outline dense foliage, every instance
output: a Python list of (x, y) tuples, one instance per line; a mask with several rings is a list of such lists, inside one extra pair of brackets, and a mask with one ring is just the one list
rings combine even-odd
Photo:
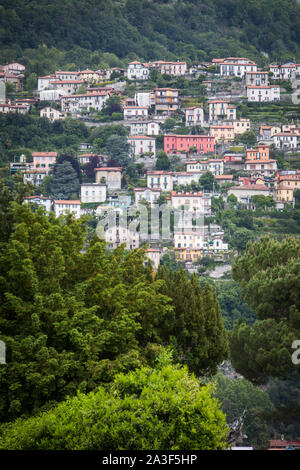
[(292, 363), (292, 345), (294, 341), (299, 339), (300, 323), (300, 239), (289, 237), (280, 242), (265, 236), (260, 242), (249, 244), (245, 254), (237, 259), (233, 267), (233, 278), (242, 286), (243, 298), (254, 310), (258, 319), (252, 327), (242, 322), (237, 323), (231, 334), (231, 357), (236, 370), (254, 382), (262, 382), (267, 380), (269, 376), (277, 376), (283, 378), (288, 378), (290, 374), (299, 371), (299, 366)]
[(220, 307), (212, 287), (208, 283), (203, 287), (195, 274), (189, 279), (183, 269), (176, 271), (168, 271), (164, 266), (157, 272), (157, 279), (161, 279), (165, 281), (160, 290), (160, 292), (171, 297), (175, 308), (172, 315), (169, 316), (168, 322), (164, 322), (161, 332), (161, 336), (167, 344), (171, 344), (174, 349), (174, 357), (177, 361), (186, 363), (191, 371), (195, 372), (198, 375), (211, 374), (215, 374), (217, 370), (216, 365), (228, 358), (229, 351), (227, 337), (224, 326), (224, 322), (221, 313)]
[(211, 397), (212, 391), (209, 385), (201, 387), (195, 376), (188, 374), (187, 368), (173, 365), (164, 360), (153, 369), (144, 367), (128, 374), (119, 374), (109, 388), (101, 387), (88, 395), (80, 393), (74, 398), (67, 400), (48, 412), (27, 420), (19, 420), (14, 424), (5, 427), (0, 442), (0, 449), (31, 450), (141, 450), (186, 450), (190, 449), (210, 450), (225, 449), (228, 430), (224, 416), (216, 399)]
[[(87, 241), (87, 226), (85, 218), (76, 221), (70, 216), (54, 217), (54, 213), (46, 215), (41, 208), (33, 212), (29, 206), (16, 203), (3, 187), (1, 203), (10, 205), (6, 209), (6, 224), (2, 229), (0, 251), (0, 338), (7, 346), (7, 363), (0, 367), (0, 419), (4, 421), (23, 414), (31, 414), (42, 407), (62, 400), (78, 391), (89, 392), (102, 383), (111, 381), (116, 373), (130, 370), (152, 360), (161, 345), (176, 344), (179, 360), (186, 363), (199, 374), (214, 371), (219, 363), (229, 354), (226, 334), (214, 292), (210, 289), (200, 289), (195, 280), (190, 283), (182, 274), (179, 280), (182, 284), (181, 297), (173, 297), (173, 288), (163, 276), (153, 279), (151, 267), (144, 265), (145, 248), (126, 252), (122, 246), (112, 252), (107, 252), (104, 243), (97, 238)], [(178, 330), (182, 324), (185, 331)]]
[(217, 299), (220, 304), (222, 314), (226, 328), (227, 329), (232, 329), (235, 321), (241, 319), (251, 325), (255, 320), (255, 315), (253, 311), (248, 304), (242, 301), (242, 291), (238, 283), (232, 280), (226, 281), (220, 281), (213, 283), (216, 291)]
[(219, 372), (216, 377), (217, 385), (215, 395), (222, 404), (221, 407), (226, 416), (227, 422), (232, 423), (237, 417), (241, 416), (245, 409), (246, 413), (244, 424), (243, 431), (247, 437), (246, 442), (250, 443), (255, 448), (261, 449), (269, 447), (269, 443), (270, 435), (268, 427), (266, 423), (266, 418), (274, 412), (274, 406), (267, 392), (263, 391), (256, 387), (250, 382), (242, 378), (236, 380), (232, 380)]
[[(32, 0), (25, 2), (18, 0), (12, 3), (8, 0), (3, 0), (0, 12), (0, 27), (3, 59), (24, 58), (31, 71), (38, 74), (50, 72), (46, 65), (53, 59), (53, 53), (56, 47), (56, 61), (62, 60), (60, 51), (67, 51), (64, 58), (66, 64), (75, 64), (82, 67), (97, 67), (105, 58), (104, 53), (131, 60), (137, 57), (145, 60), (162, 58), (171, 59), (186, 58), (192, 61), (211, 59), (215, 56), (248, 56), (264, 61), (265, 59), (261, 52), (268, 53), (272, 60), (287, 60), (299, 56), (300, 7), (295, 0), (214, 0), (165, 1), (161, 0), (127, 0), (123, 2), (112, 0), (69, 0), (62, 4), (57, 0), (51, 2)], [(32, 57), (31, 50), (45, 44), (53, 50), (41, 64)]]

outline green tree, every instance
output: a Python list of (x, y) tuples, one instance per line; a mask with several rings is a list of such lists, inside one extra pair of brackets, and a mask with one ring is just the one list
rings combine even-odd
[(199, 180), (199, 183), (201, 187), (202, 187), (204, 191), (212, 192), (213, 190), (218, 188), (218, 184), (214, 176), (211, 172), (208, 171), (202, 175)]
[(238, 201), (237, 197), (234, 194), (230, 194), (227, 198), (227, 202), (231, 203), (230, 204), (230, 205), (235, 206), (237, 205)]
[(275, 206), (275, 202), (272, 196), (257, 195), (253, 195), (251, 199), (257, 210), (258, 209), (262, 209), (271, 208)]
[(255, 236), (254, 232), (244, 227), (239, 228), (235, 229), (230, 240), (231, 245), (239, 251), (242, 252), (246, 249), (248, 242), (253, 241), (254, 241), (255, 237)]
[(102, 113), (107, 115), (110, 116), (115, 113), (122, 113), (121, 98), (118, 94), (113, 94), (113, 95), (109, 97), (105, 103), (105, 107), (103, 108)]
[(276, 410), (267, 392), (263, 391), (256, 387), (250, 382), (242, 378), (235, 380), (229, 378), (220, 373), (216, 375), (217, 385), (215, 395), (220, 402), (222, 410), (225, 413), (228, 424), (232, 422), (246, 410), (246, 414), (243, 428), (243, 432), (247, 437), (247, 442), (256, 449), (265, 449), (269, 448), (269, 443), (271, 436), (265, 418)]
[(130, 155), (130, 145), (127, 140), (126, 136), (111, 135), (107, 140), (106, 148), (106, 152), (109, 157), (113, 160), (117, 162), (119, 166), (126, 168), (132, 160), (132, 158)]
[(170, 159), (169, 159), (167, 155), (164, 151), (160, 151), (157, 153), (157, 157), (155, 166), (156, 170), (169, 170), (171, 165)]
[(212, 287), (207, 284), (203, 289), (197, 277), (193, 275), (190, 280), (183, 269), (177, 272), (169, 272), (163, 267), (158, 270), (157, 274), (157, 278), (166, 281), (162, 286), (161, 292), (171, 298), (174, 306), (174, 312), (170, 316), (167, 321), (160, 325), (159, 334), (164, 342), (166, 342), (174, 347), (176, 361), (186, 363), (191, 371), (197, 375), (212, 374), (216, 372), (218, 364), (228, 357), (228, 342), (220, 307)]
[(154, 369), (144, 367), (128, 374), (120, 374), (116, 377), (112, 386), (108, 389), (101, 387), (88, 395), (78, 393), (77, 397), (67, 400), (48, 412), (26, 420), (20, 420), (4, 429), (0, 442), (0, 449), (37, 450), (147, 450), (151, 449), (160, 450), (225, 450), (228, 431), (224, 414), (220, 410), (219, 402), (213, 397), (211, 385), (200, 386), (195, 376), (189, 374), (187, 368), (170, 364), (163, 358)]
[(32, 212), (30, 206), (13, 203), (9, 213), (11, 221), (7, 241), (0, 244), (0, 339), (5, 342), (7, 350), (7, 363), (0, 367), (0, 420), (6, 421), (23, 414), (28, 415), (51, 403), (60, 401), (79, 390), (86, 392), (93, 390), (102, 383), (111, 381), (116, 373), (138, 367), (146, 358), (146, 351), (150, 344), (161, 342), (158, 333), (158, 321), (167, 321), (172, 311), (170, 300), (159, 291), (163, 281), (155, 281), (150, 270), (144, 266), (145, 249), (125, 253), (123, 246), (108, 254), (104, 243), (96, 238), (87, 243), (87, 227), (85, 219), (75, 220), (70, 216), (55, 218), (53, 213), (47, 216), (42, 209)]
[(57, 164), (56, 164), (50, 184), (50, 189), (52, 197), (56, 199), (61, 199), (63, 200), (70, 199), (71, 195), (79, 192), (80, 186), (78, 178), (76, 173), (71, 164), (67, 161)]
[(24, 89), (27, 91), (32, 92), (37, 89), (37, 74), (35, 73), (31, 73), (26, 79), (25, 85)]
[(254, 146), (257, 142), (257, 140), (255, 132), (251, 130), (247, 130), (249, 131), (246, 131), (242, 134), (235, 137), (235, 142), (238, 143), (242, 143), (250, 147)]
[(300, 241), (290, 236), (281, 242), (265, 237), (258, 242), (249, 244), (245, 253), (237, 259), (233, 267), (233, 277), (241, 286), (243, 293), (243, 298), (254, 310), (258, 319), (253, 326), (246, 325), (242, 322), (237, 323), (230, 336), (232, 361), (235, 369), (249, 379), (258, 383), (266, 381), (270, 375), (287, 378), (293, 373), (299, 372), (299, 366), (293, 363), (291, 358), (293, 351), (292, 347), (293, 341), (299, 339), (300, 321), (300, 298), (299, 293), (300, 271), (299, 267)]

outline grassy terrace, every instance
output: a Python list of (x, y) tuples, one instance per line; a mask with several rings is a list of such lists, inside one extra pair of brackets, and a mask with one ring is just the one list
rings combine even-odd
[(261, 122), (270, 123), (281, 122), (283, 123), (291, 121), (293, 119), (300, 119), (300, 105), (291, 104), (282, 102), (276, 103), (251, 103), (245, 102), (243, 103), (239, 103), (237, 107), (241, 117), (249, 118), (251, 120), (255, 122)]

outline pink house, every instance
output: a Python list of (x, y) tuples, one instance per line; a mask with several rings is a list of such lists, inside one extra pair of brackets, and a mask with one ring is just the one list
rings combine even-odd
[(192, 146), (196, 148), (198, 153), (202, 154), (214, 151), (214, 145), (215, 140), (214, 137), (206, 135), (174, 135), (170, 134), (164, 136), (164, 150), (167, 154), (176, 153), (183, 153), (189, 151)]
[(34, 169), (41, 168), (39, 169), (44, 169), (48, 172), (52, 169), (56, 162), (57, 152), (34, 152), (32, 153), (33, 161), (33, 167)]

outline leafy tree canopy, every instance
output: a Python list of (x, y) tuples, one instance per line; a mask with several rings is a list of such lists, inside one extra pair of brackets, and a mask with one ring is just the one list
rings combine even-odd
[(117, 375), (112, 386), (108, 388), (101, 387), (87, 395), (78, 393), (76, 398), (69, 399), (48, 412), (26, 420), (19, 420), (14, 424), (5, 427), (0, 442), (0, 449), (42, 450), (150, 450), (179, 450), (225, 450), (228, 430), (224, 416), (216, 399), (212, 397), (211, 385), (201, 386), (195, 376), (189, 374), (186, 367), (176, 366), (161, 359), (156, 368), (143, 367), (131, 373)]
[(237, 323), (230, 336), (232, 361), (236, 370), (251, 380), (258, 383), (266, 381), (269, 376), (288, 377), (293, 373), (299, 372), (299, 365), (292, 363), (292, 355), (295, 351), (292, 347), (294, 341), (299, 339), (300, 321), (300, 298), (299, 293), (300, 277), (300, 241), (290, 236), (281, 242), (265, 237), (258, 242), (249, 244), (244, 255), (238, 258), (233, 267), (233, 277), (241, 286), (243, 293), (243, 298), (254, 310), (258, 319), (252, 327), (241, 322)]

